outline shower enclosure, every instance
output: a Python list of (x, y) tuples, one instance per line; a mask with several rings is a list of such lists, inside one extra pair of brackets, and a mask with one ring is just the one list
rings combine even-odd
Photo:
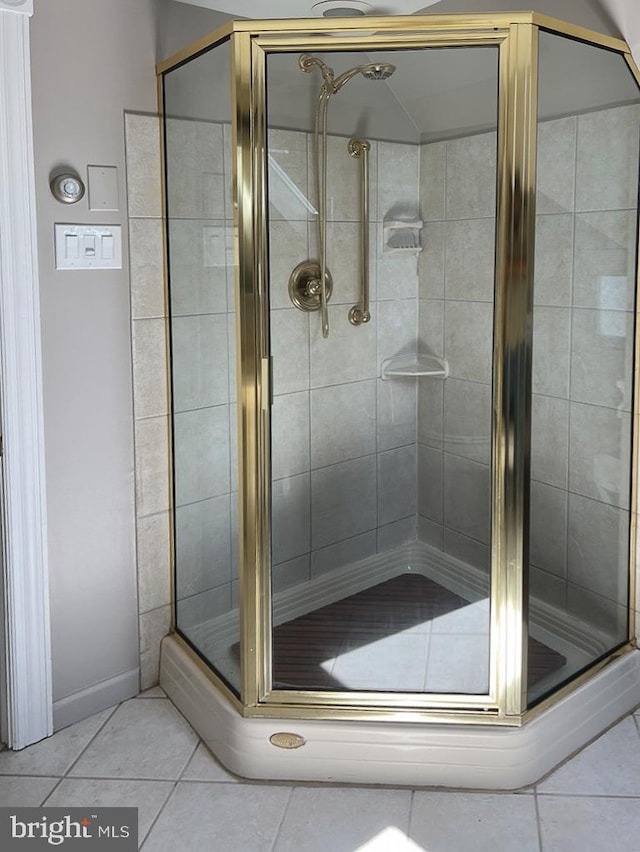
[[(635, 338), (640, 77), (625, 43), (532, 13), (232, 23), (160, 67), (165, 167), (173, 470), (174, 630), (163, 646), (160, 682), (230, 769), (256, 777), (315, 778), (506, 787), (533, 780), (640, 700), (635, 632), (636, 408)], [(460, 749), (475, 750), (475, 768), (461, 771)]]

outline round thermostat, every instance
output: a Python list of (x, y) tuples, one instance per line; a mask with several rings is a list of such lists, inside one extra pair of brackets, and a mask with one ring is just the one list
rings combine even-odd
[(85, 195), (85, 186), (79, 176), (68, 173), (58, 175), (51, 180), (50, 185), (52, 193), (57, 200), (64, 203), (76, 203)]

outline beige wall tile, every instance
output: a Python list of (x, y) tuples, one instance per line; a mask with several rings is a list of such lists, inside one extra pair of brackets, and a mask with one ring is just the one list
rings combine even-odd
[(469, 219), (481, 217), (494, 217), (496, 209), (496, 191), (497, 173), (496, 168), (497, 146), (497, 138), (495, 133), (488, 133), (447, 141), (446, 180), (446, 219)]
[(184, 598), (231, 582), (232, 577), (231, 564), (231, 519), (230, 494), (221, 496), (175, 508), (175, 537), (177, 573), (175, 590), (176, 598)]
[(169, 512), (163, 512), (159, 514), (139, 518), (137, 524), (138, 603), (140, 614), (170, 604), (171, 598)]
[(161, 219), (139, 219), (131, 218), (129, 222), (129, 249), (131, 284), (131, 302), (133, 319), (143, 319), (166, 316), (163, 256), (163, 224)]
[(132, 324), (133, 350), (134, 412), (137, 419), (166, 415), (168, 410), (167, 389), (168, 385), (166, 337), (165, 335), (166, 327), (164, 319), (146, 319), (142, 320), (134, 320)]
[(378, 453), (378, 527), (403, 519), (410, 515), (415, 516), (417, 509), (417, 480), (416, 476), (417, 466), (416, 446), (413, 444), (408, 446), (394, 449), (383, 453)]
[(495, 220), (490, 218), (446, 222), (446, 237), (445, 293), (447, 299), (459, 299), (492, 302), (494, 297), (495, 265)]
[(637, 104), (584, 114), (578, 117), (576, 184), (576, 210), (635, 209), (637, 205), (638, 163), (638, 152), (640, 128), (640, 108)]
[(140, 641), (141, 690), (149, 689), (157, 684), (159, 677), (160, 643), (163, 637), (169, 634), (171, 619), (171, 606), (166, 606), (141, 614), (139, 621)]
[(274, 397), (271, 417), (272, 463), (271, 475), (274, 480), (306, 472), (310, 469), (310, 428), (309, 415), (310, 403), (308, 391)]
[(229, 421), (229, 406), (223, 405), (217, 407), (200, 409), (176, 414), (174, 418), (174, 445), (175, 495), (176, 505), (182, 505), (230, 492)]
[(365, 381), (314, 389), (311, 393), (311, 465), (314, 469), (371, 454), (376, 452), (376, 380)]
[(377, 498), (375, 456), (370, 456), (311, 471), (313, 516), (312, 521), (312, 546), (314, 550), (355, 535), (376, 528)]
[(168, 424), (166, 416), (136, 421), (135, 429), (136, 467), (136, 510), (139, 517), (156, 514), (169, 509), (169, 467)]
[(444, 526), (487, 545), (490, 539), (491, 472), (489, 467), (463, 458), (444, 454)]
[(127, 172), (128, 214), (132, 217), (160, 217), (162, 213), (161, 190), (160, 145), (160, 128), (158, 116), (125, 113), (125, 129)]
[(538, 213), (556, 213), (574, 211), (576, 130), (577, 120), (574, 116), (556, 120), (540, 122), (538, 128), (537, 194), (536, 205)]

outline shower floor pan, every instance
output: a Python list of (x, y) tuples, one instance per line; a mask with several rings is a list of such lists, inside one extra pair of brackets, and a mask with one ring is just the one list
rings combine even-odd
[[(534, 782), (640, 702), (640, 652), (632, 652), (606, 667), (596, 677), (520, 728), (429, 723), (243, 718), (225, 698), (175, 637), (167, 637), (162, 644), (161, 685), (216, 755), (233, 772), (250, 778), (461, 787), (477, 789), (515, 789)], [(418, 541), (321, 576), (274, 596), (274, 675), (279, 688), (486, 692), (488, 672), (488, 575)], [(539, 695), (605, 651), (608, 638), (543, 602), (532, 600), (530, 614), (529, 693)], [(189, 630), (189, 637), (229, 677), (238, 677), (238, 615), (235, 611)], [(293, 751), (273, 747), (269, 737), (283, 730), (303, 736), (306, 745)]]
[[(274, 687), (282, 689), (343, 689), (486, 693), (488, 688), (489, 626), (489, 600), (485, 599), (472, 603), (421, 574), (408, 572), (275, 627), (273, 634), (273, 667)], [(528, 678), (530, 686), (566, 666), (566, 657), (530, 636)], [(239, 655), (239, 643), (233, 649)]]

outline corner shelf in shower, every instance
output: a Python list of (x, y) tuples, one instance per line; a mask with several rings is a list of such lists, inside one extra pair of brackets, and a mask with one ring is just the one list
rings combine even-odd
[(427, 354), (409, 354), (391, 357), (382, 362), (381, 369), (381, 376), (382, 380), (393, 378), (429, 377), (433, 378), (446, 379), (449, 373), (449, 366), (446, 360)]

